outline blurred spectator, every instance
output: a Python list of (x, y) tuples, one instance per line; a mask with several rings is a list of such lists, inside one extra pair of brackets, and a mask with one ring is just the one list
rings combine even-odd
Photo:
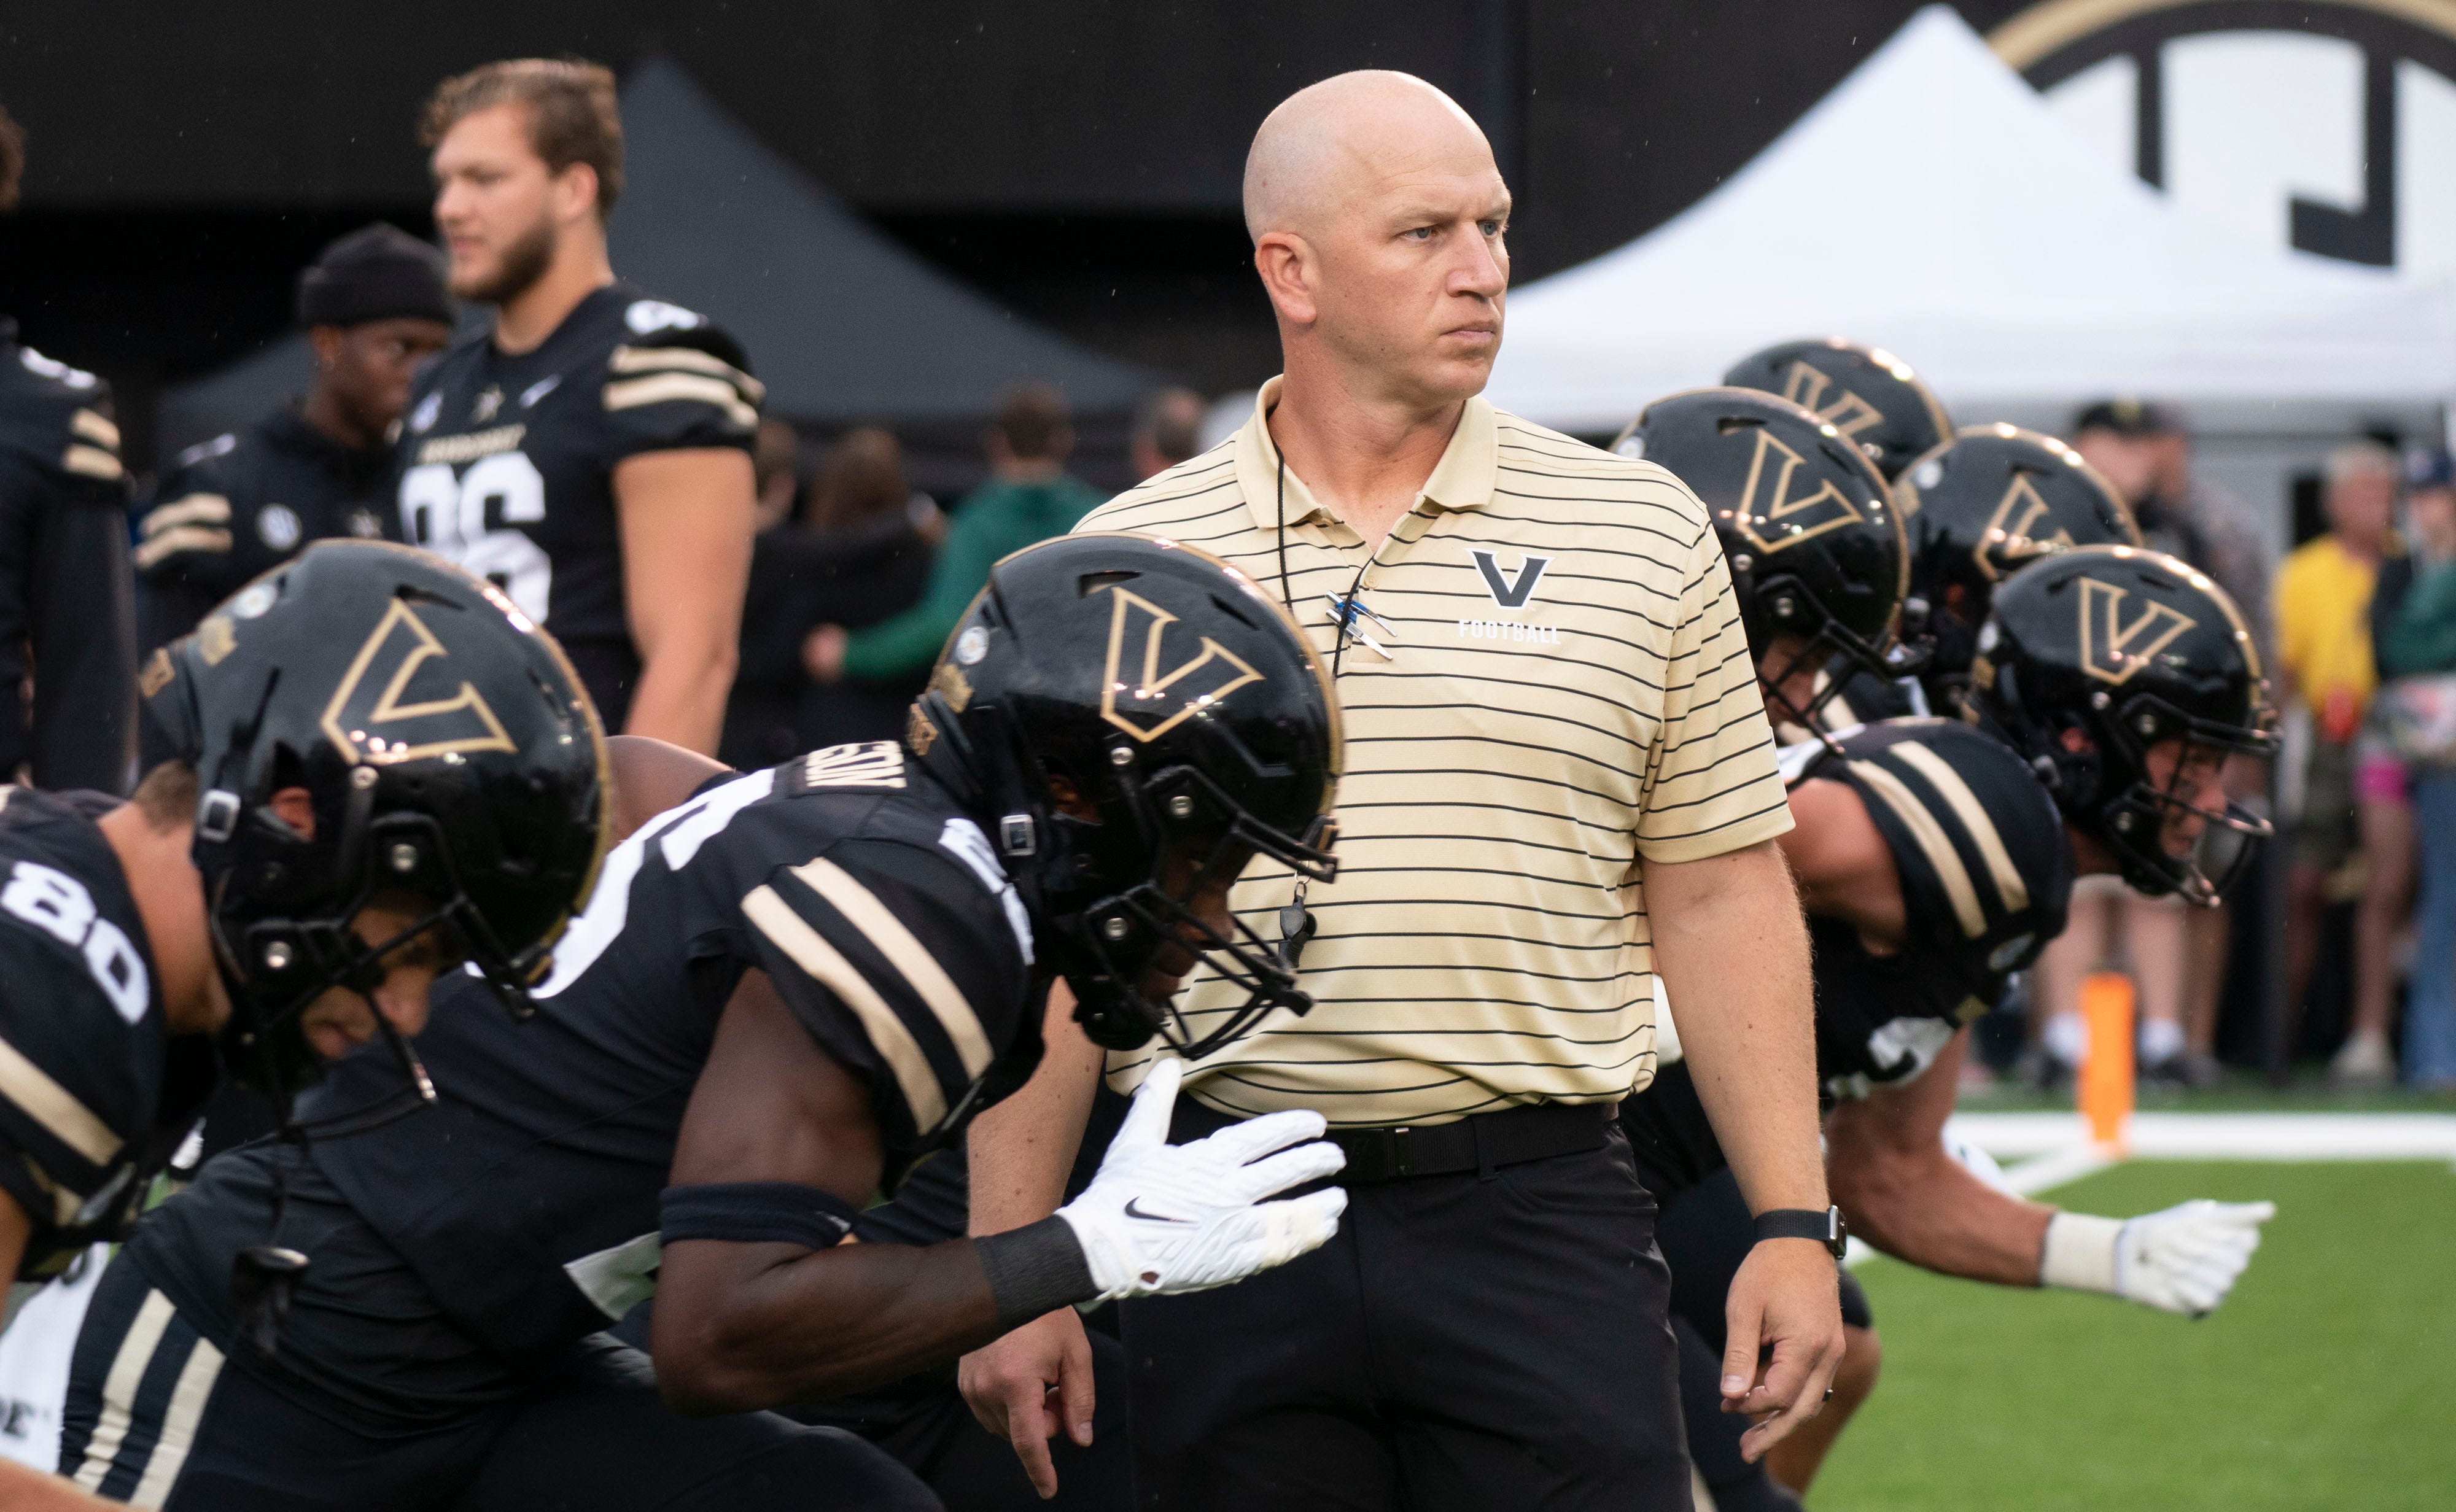
[(1170, 387), (1152, 394), (1138, 406), (1129, 447), (1131, 462), (1138, 479), (1146, 480), (1197, 455), (1202, 449), (1199, 433), (1208, 407), (1199, 396), (1184, 388)]
[[(17, 342), (15, 320), (0, 316), (0, 784), (30, 779), (39, 787), (130, 790), (135, 718), (135, 639), (127, 551), (128, 486), (108, 384)], [(0, 110), (0, 212), (13, 209), (22, 174), (24, 133)]]
[[(2329, 530), (2290, 554), (2277, 574), (2274, 603), (2280, 680), (2285, 693), (2309, 718), (2309, 739), (2301, 775), (2301, 803), (2287, 829), (2286, 954), (2287, 1002), (2299, 1011), (2310, 983), (2327, 905), (2356, 896), (2361, 887), (2354, 784), (2354, 742), (2377, 682), (2367, 614), (2382, 560), (2402, 550), (2392, 529), (2399, 473), (2396, 456), (2374, 441), (2339, 447), (2326, 460), (2323, 505)], [(2356, 1003), (2370, 1000), (2384, 1008), (2391, 961), (2355, 952)]]
[(387, 224), (375, 223), (335, 240), (298, 276), (296, 317), (309, 337), (314, 364), (308, 389), (240, 433), (224, 434), (182, 452), (143, 518), (134, 560), (143, 587), (141, 644), (149, 649), (185, 635), (219, 602), (315, 540), (339, 536), (380, 538), (392, 457), (389, 434), (405, 410), (416, 367), (449, 341), (453, 317), (443, 257), (434, 248)]
[[(747, 770), (772, 765), (806, 750), (846, 742), (896, 739), (928, 667), (884, 679), (847, 678), (829, 686), (813, 683), (802, 664), (804, 641), (821, 623), (866, 627), (911, 608), (930, 580), (931, 549), (922, 530), (936, 515), (907, 485), (898, 444), (888, 431), (865, 427), (849, 432), (830, 447), (807, 495), (802, 517), (764, 531), (755, 543), (744, 618), (740, 664), (719, 755), (728, 764)], [(799, 449), (763, 436), (762, 458), (777, 471), (761, 476), (761, 500), (781, 493), (789, 504), (796, 491), (791, 466)]]
[(2386, 738), (2405, 765), (2417, 826), (2421, 886), (2415, 920), (2418, 930), (2404, 1039), (2405, 1073), (2409, 1081), (2439, 1091), (2456, 1091), (2456, 465), (2442, 452), (2426, 455), (2412, 471), (2408, 509), (2412, 552), (2409, 562), (2384, 563), (2375, 618), (2378, 669), (2386, 682), (2379, 697), (2387, 710)]
[(957, 504), (922, 602), (884, 623), (855, 632), (839, 620), (812, 630), (805, 648), (805, 667), (823, 685), (849, 678), (882, 682), (926, 673), (997, 560), (1026, 546), (1067, 532), (1104, 497), (1064, 470), (1074, 441), (1066, 401), (1054, 387), (1027, 384), (1009, 393), (984, 440), (993, 477)]

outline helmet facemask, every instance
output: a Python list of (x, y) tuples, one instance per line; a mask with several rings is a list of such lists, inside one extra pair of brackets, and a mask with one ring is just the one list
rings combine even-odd
[[(2106, 774), (2128, 773), (2130, 781), (2106, 794), (2094, 807), (2088, 828), (2115, 855), (2126, 884), (2148, 896), (2175, 894), (2197, 907), (2215, 907), (2274, 828), (2266, 819), (2230, 798), (2214, 809), (2195, 801), (2200, 788), (2221, 784), (2223, 765), (2231, 755), (2271, 756), (2279, 745), (2264, 727), (2229, 725), (2187, 715), (2153, 694), (2142, 693), (2125, 701), (2095, 733), (2112, 748)], [(2174, 757), (2160, 777), (2151, 754), (2166, 742), (2176, 742)]]
[[(1259, 853), (1288, 867), (1303, 879), (1329, 882), (1336, 874), (1331, 819), (1317, 815), (1301, 836), (1290, 836), (1262, 822), (1231, 801), (1207, 775), (1190, 765), (1165, 766), (1143, 778), (1130, 760), (1115, 768), (1096, 821), (1053, 806), (1048, 813), (1051, 851), (1036, 868), (1028, 857), (1009, 859), (1028, 898), (1036, 893), (1050, 928), (1047, 955), (1075, 993), (1086, 1034), (1106, 1049), (1130, 1050), (1156, 1041), (1188, 1059), (1198, 1058), (1246, 1034), (1264, 1015), (1279, 1008), (1302, 1015), (1313, 1002), (1298, 986), (1293, 962), (1225, 908), (1226, 891)], [(1143, 988), (1156, 968), (1182, 979), (1200, 964), (1246, 994), (1245, 1002), (1207, 1031), (1197, 1032), (1171, 996), (1155, 999)], [(1034, 886), (1024, 886), (1024, 870), (1035, 872)]]
[[(1873, 644), (1827, 610), (1812, 591), (1797, 579), (1784, 573), (1752, 582), (1743, 601), (1743, 619), (1760, 685), (1767, 701), (1782, 711), (1787, 722), (1811, 733), (1823, 731), (1822, 712), (1842, 691), (1850, 677), (1860, 672), (1887, 681), (1913, 673), (1917, 662), (1915, 650), (1886, 639)], [(1802, 672), (1816, 672), (1814, 693), (1803, 704), (1786, 691), (1786, 684)], [(1787, 657), (1780, 654), (1776, 643), (1788, 639), (1798, 647)], [(1734, 560), (1735, 568), (1747, 560), (1744, 555)], [(1781, 664), (1769, 673), (1770, 661)]]

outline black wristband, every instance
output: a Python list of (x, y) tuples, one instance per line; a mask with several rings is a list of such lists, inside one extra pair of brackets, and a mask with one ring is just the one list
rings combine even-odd
[(973, 1240), (994, 1300), (1000, 1330), (1011, 1330), (1056, 1309), (1088, 1300), (1098, 1294), (1079, 1239), (1065, 1219), (1054, 1216), (1023, 1228)]
[(787, 1242), (816, 1250), (833, 1247), (851, 1230), (858, 1212), (850, 1204), (824, 1190), (791, 1183), (744, 1182), (705, 1184), (665, 1188), (660, 1197), (661, 1241), (709, 1239), (732, 1242)]
[(1772, 1209), (1756, 1215), (1753, 1222), (1754, 1241), (1761, 1242), (1775, 1238), (1807, 1238), (1825, 1245), (1837, 1260), (1843, 1257), (1846, 1247), (1846, 1232), (1838, 1208), (1830, 1207), (1824, 1211), (1798, 1209)]

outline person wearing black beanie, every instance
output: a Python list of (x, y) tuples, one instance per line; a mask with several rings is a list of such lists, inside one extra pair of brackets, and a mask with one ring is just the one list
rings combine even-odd
[(215, 438), (182, 453), (142, 520), (134, 560), (143, 587), (141, 644), (149, 649), (183, 635), (217, 602), (317, 539), (334, 536), (379, 537), (393, 439), (417, 368), (448, 341), (455, 314), (439, 251), (393, 226), (379, 221), (330, 242), (298, 277), (295, 312), (312, 348), (313, 374), (307, 393), (245, 429)]

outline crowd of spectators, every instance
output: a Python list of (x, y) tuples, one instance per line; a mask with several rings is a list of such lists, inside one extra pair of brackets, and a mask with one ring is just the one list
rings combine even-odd
[[(2071, 427), (2075, 447), (2129, 502), (2148, 544), (2189, 561), (2228, 591), (2269, 669), (2287, 735), (2277, 767), (2241, 757), (2230, 763), (2226, 783), (2235, 800), (2274, 818), (2282, 935), (2261, 959), (2280, 974), (2288, 1045), (2302, 1042), (2304, 1010), (2325, 992), (2345, 1004), (2328, 1072), (2339, 1088), (2363, 1091), (2402, 1081), (2440, 1091), (2456, 1090), (2456, 460), (2438, 446), (2400, 454), (2380, 440), (2350, 441), (2326, 457), (2319, 492), (2324, 529), (2270, 566), (2246, 507), (2196, 475), (2185, 418), (2165, 406), (2116, 399), (2084, 408)], [(2031, 978), (2028, 1075), (2049, 1085), (2068, 1078), (2087, 1050), (2079, 986), (2092, 971), (2120, 970), (2135, 986), (2141, 1073), (2151, 1083), (2195, 1087), (2217, 1081), (2221, 996), (2259, 1012), (2267, 983), (2227, 983), (2235, 932), (2266, 917), (2262, 872), (2255, 868), (2219, 909), (2194, 909), (2085, 878), (2075, 889), (2070, 929), (2043, 953)]]

